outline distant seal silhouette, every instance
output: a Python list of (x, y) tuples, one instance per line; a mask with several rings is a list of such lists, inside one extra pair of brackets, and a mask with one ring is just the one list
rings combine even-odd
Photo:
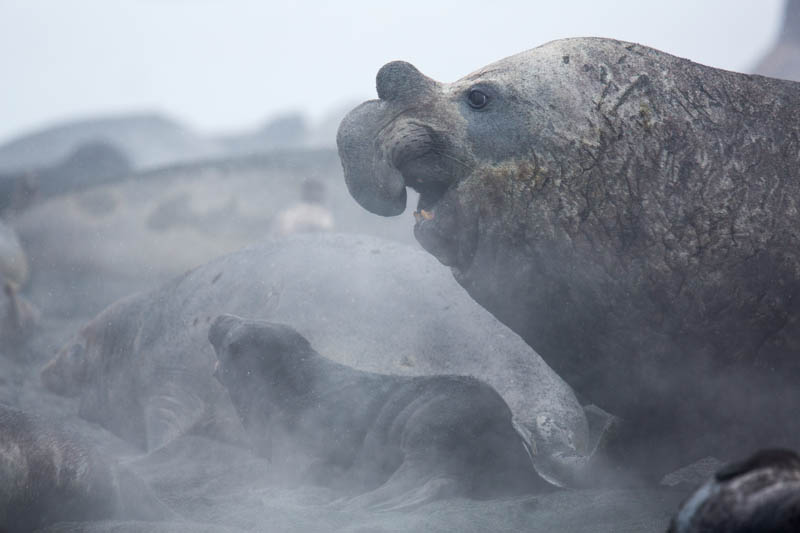
[(718, 471), (713, 478), (699, 488), (683, 505), (672, 521), (668, 533), (696, 533), (709, 532), (742, 533), (791, 533), (800, 531), (800, 457), (794, 451), (779, 449), (759, 451), (747, 459), (727, 466)]
[(526, 340), (582, 396), (629, 422), (621, 460), (661, 474), (703, 456), (731, 457), (768, 445), (800, 446), (800, 387), (800, 178), (800, 84), (709, 68), (644, 46), (607, 39), (579, 38), (555, 41), (499, 61), (448, 85), (428, 78), (407, 62), (396, 61), (381, 67), (376, 80), (378, 98), (356, 107), (341, 123), (337, 142), (347, 185), (354, 199), (369, 211), (389, 217), (405, 209), (407, 186), (420, 193), (414, 232), (420, 244), (452, 270), (455, 277), (473, 298)]
[(217, 378), (225, 385), (245, 427), (262, 454), (270, 454), (269, 438), (284, 434), (297, 448), (317, 460), (317, 471), (335, 472), (321, 481), (348, 479), (348, 488), (357, 494), (372, 491), (359, 497), (372, 506), (403, 506), (447, 495), (482, 497), (522, 493), (544, 488), (548, 485), (536, 474), (522, 438), (513, 427), (510, 409), (492, 388), (474, 378), (450, 376), (413, 377), (384, 375), (359, 371), (323, 358), (299, 333), (285, 325), (221, 315), (214, 320), (208, 334), (218, 358)]
[(127, 520), (162, 520), (177, 517), (151, 494), (148, 487), (135, 475), (102, 456), (99, 451), (82, 441), (79, 437), (59, 428), (56, 424), (13, 408), (0, 404), (0, 531), (31, 531), (55, 522), (122, 519)]

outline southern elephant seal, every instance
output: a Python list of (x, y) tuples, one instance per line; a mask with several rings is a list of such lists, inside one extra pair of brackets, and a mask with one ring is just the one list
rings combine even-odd
[[(223, 312), (291, 324), (331, 360), (365, 371), (409, 375), (455, 374), (476, 376), (495, 388), (508, 404), (522, 432), (528, 432), (537, 468), (550, 479), (571, 485), (582, 458), (591, 454), (592, 444), (585, 414), (570, 388), (521, 339), (470, 299), (442, 266), (422, 250), (366, 236), (318, 234), (271, 242), (230, 254), (191, 271), (154, 290), (117, 302), (88, 323), (42, 372), (43, 383), (53, 392), (80, 397), (80, 415), (147, 449), (154, 449), (211, 420), (221, 423), (232, 408), (218, 398), (225, 392), (211, 376), (216, 358), (206, 336), (211, 319)], [(226, 425), (216, 433), (232, 436), (236, 429)]]
[(672, 521), (668, 533), (698, 533), (712, 531), (723, 531), (727, 533), (790, 533), (800, 531), (800, 456), (789, 450), (776, 449), (760, 451), (745, 460), (734, 463), (721, 469), (708, 481), (695, 491), (693, 495), (685, 501)]
[(272, 322), (247, 320), (231, 315), (221, 315), (214, 320), (208, 334), (218, 359), (217, 378), (225, 386), (246, 430), (255, 442), (255, 452), (280, 460), (272, 451), (274, 440), (287, 439), (293, 454), (300, 450), (312, 459), (312, 481), (335, 486), (366, 506), (390, 508), (417, 505), (446, 496), (494, 497), (532, 493), (549, 485), (536, 474), (521, 435), (515, 430), (510, 409), (495, 390), (475, 378), (460, 376), (397, 376), (364, 372), (330, 361), (315, 351), (304, 337), (288, 326)]
[(0, 531), (31, 531), (50, 524), (65, 521), (112, 520), (162, 520), (178, 517), (151, 494), (147, 486), (131, 472), (106, 458), (77, 436), (59, 428), (54, 422), (0, 404)]
[(625, 461), (662, 473), (708, 454), (727, 458), (755, 447), (798, 444), (800, 421), (796, 415), (800, 374), (800, 84), (713, 69), (636, 44), (596, 38), (577, 38), (552, 42), (497, 62), (448, 85), (426, 77), (406, 62), (387, 63), (377, 75), (378, 99), (360, 105), (343, 120), (338, 135), (339, 151), (350, 193), (363, 207), (381, 215), (396, 215), (405, 209), (407, 186), (420, 192), (415, 235), (421, 244), (447, 266), (470, 295), (534, 347), (579, 394), (631, 422)]

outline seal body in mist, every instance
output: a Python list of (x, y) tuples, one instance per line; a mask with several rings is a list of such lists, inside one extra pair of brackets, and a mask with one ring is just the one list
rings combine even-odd
[(153, 290), (117, 301), (82, 328), (45, 367), (41, 374), (44, 385), (55, 394), (80, 397), (80, 416), (151, 452), (181, 435), (195, 431), (229, 441), (244, 432), (223, 388), (212, 376), (216, 358), (207, 334), (212, 319), (223, 312), (290, 324), (330, 359), (351, 367), (375, 373), (420, 376), (440, 374), (476, 376), (496, 389), (511, 409), (519, 429), (526, 434), (540, 473), (564, 485), (580, 484), (583, 473), (582, 461), (594, 448), (585, 413), (570, 387), (520, 338), (473, 301), (438, 262), (422, 250), (368, 236), (321, 234), (299, 235), (225, 255)]
[(402, 61), (386, 64), (377, 75), (378, 100), (364, 102), (341, 122), (337, 142), (348, 188), (358, 204), (379, 215), (392, 216), (405, 210), (407, 186), (420, 193), (415, 234), (421, 245), (445, 264), (471, 296), (533, 346), (580, 395), (627, 420), (636, 448), (625, 451), (625, 460), (663, 471), (708, 454), (729, 458), (756, 447), (799, 444), (800, 422), (794, 411), (799, 399), (800, 357), (800, 84), (722, 71), (634, 44), (599, 38), (577, 38), (552, 42), (491, 64), (453, 83), (439, 83)]
[(474, 378), (451, 376), (409, 377), (367, 373), (330, 361), (316, 352), (304, 337), (288, 326), (264, 321), (246, 320), (229, 314), (215, 318), (208, 335), (219, 359), (216, 376), (227, 389), (233, 403), (259, 454), (271, 455), (270, 440), (279, 435), (291, 440), (293, 448), (315, 459), (315, 481), (336, 486), (352, 494), (361, 494), (356, 501), (373, 506), (402, 507), (441, 497), (455, 495), (483, 497), (530, 492), (548, 486), (536, 473), (522, 438), (513, 427), (511, 411), (494, 389)]
[(685, 501), (671, 523), (668, 533), (697, 533), (715, 531), (730, 533), (789, 533), (800, 531), (800, 456), (791, 450), (773, 449), (759, 451), (746, 459), (729, 465), (718, 471), (713, 478), (697, 489), (693, 495)]
[(161, 520), (175, 518), (174, 514), (152, 495), (148, 487), (134, 474), (105, 457), (97, 450), (73, 434), (60, 428), (54, 423), (16, 409), (0, 404), (0, 531), (31, 531), (55, 522), (102, 520)]

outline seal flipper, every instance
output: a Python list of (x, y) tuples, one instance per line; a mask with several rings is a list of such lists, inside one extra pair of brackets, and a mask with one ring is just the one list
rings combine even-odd
[(119, 465), (112, 465), (111, 470), (112, 482), (118, 494), (115, 513), (115, 518), (122, 520), (136, 520), (148, 522), (170, 520), (178, 520), (182, 518), (168, 507), (152, 493), (151, 489), (145, 482), (126, 467)]
[[(206, 411), (201, 420), (192, 428), (191, 433), (208, 437), (217, 441), (249, 448), (264, 450), (271, 450), (271, 439), (253, 443), (252, 438), (248, 436), (237, 413), (229, 398), (226, 390), (218, 383), (214, 382), (210, 387), (205, 397), (205, 407)], [(261, 453), (261, 455), (271, 461), (271, 451), (267, 453)]]
[(373, 490), (350, 499), (345, 504), (346, 509), (368, 509), (372, 511), (392, 511), (409, 510), (438, 500), (457, 496), (466, 492), (464, 484), (454, 476), (443, 472), (433, 464), (405, 460), (400, 467), (384, 484)]
[(202, 420), (205, 413), (205, 403), (198, 395), (191, 392), (189, 387), (181, 386), (181, 382), (165, 381), (156, 389), (158, 393), (147, 398), (144, 408), (144, 427), (146, 439), (146, 448), (148, 452), (158, 449), (180, 436), (187, 433)]

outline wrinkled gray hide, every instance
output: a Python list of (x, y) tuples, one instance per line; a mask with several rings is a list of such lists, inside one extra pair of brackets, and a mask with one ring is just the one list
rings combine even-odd
[(642, 46), (607, 39), (583, 38), (556, 41), (496, 62), (450, 84), (429, 79), (405, 62), (384, 65), (377, 77), (378, 99), (361, 104), (342, 121), (338, 136), (339, 151), (350, 193), (363, 207), (385, 216), (404, 211), (406, 186), (421, 192), (415, 231), (418, 241), (447, 266), (469, 294), (533, 346), (578, 393), (627, 420), (639, 452), (627, 451), (621, 459), (649, 468), (664, 461), (674, 466), (713, 453), (725, 458), (757, 445), (798, 444), (800, 421), (796, 415), (800, 374), (800, 275), (800, 84), (713, 69)]
[(559, 471), (564, 456), (589, 454), (590, 447), (586, 417), (570, 388), (517, 336), (472, 301), (452, 279), (449, 273), (427, 254), (413, 248), (365, 236), (317, 235), (277, 241), (224, 256), (192, 271), (152, 291), (116, 302), (83, 328), (42, 373), (45, 385), (55, 393), (80, 396), (82, 416), (145, 448), (154, 449), (193, 429), (236, 440), (237, 431), (224, 392), (211, 375), (216, 358), (206, 336), (212, 318), (225, 313), (289, 323), (330, 359), (365, 371), (411, 375), (456, 374), (476, 376), (494, 387), (508, 403), (521, 432), (529, 434), (538, 468), (553, 479), (569, 482), (570, 472)]

